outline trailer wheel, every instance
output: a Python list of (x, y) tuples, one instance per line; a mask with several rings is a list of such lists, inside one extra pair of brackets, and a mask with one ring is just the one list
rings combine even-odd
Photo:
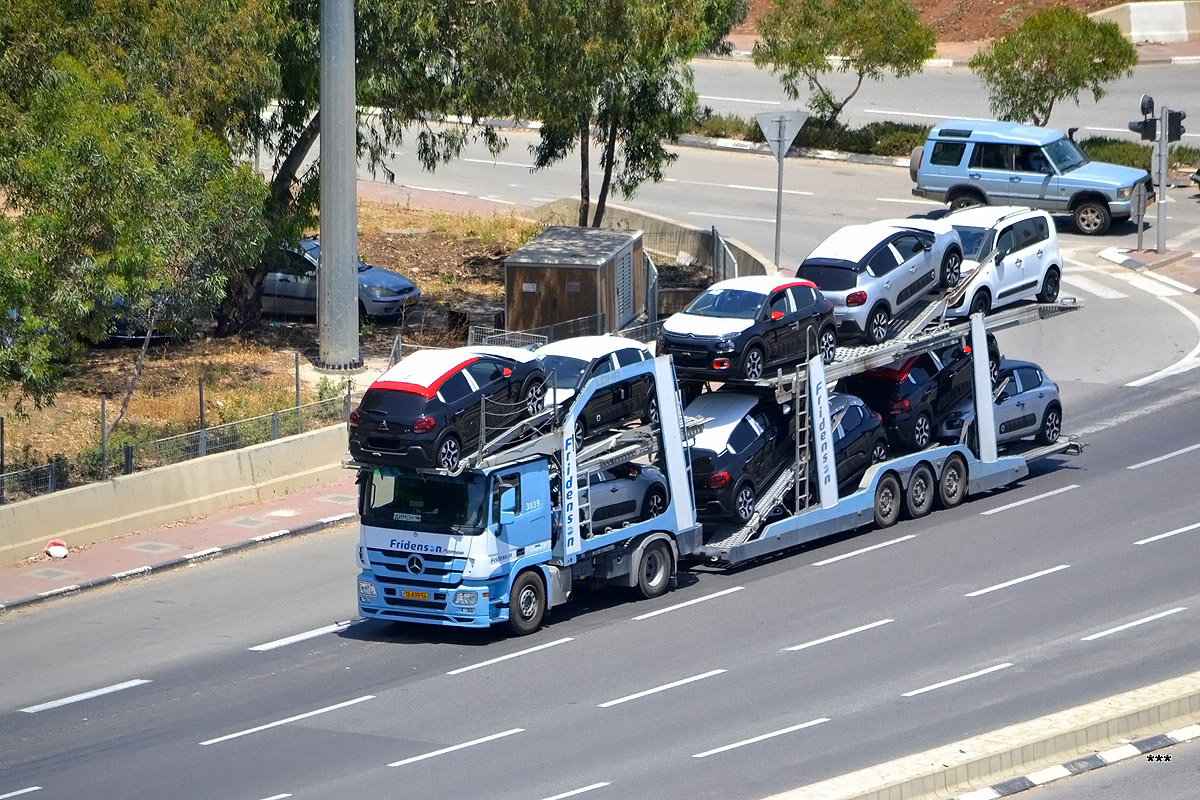
[(909, 516), (914, 519), (920, 518), (926, 515), (931, 511), (936, 490), (936, 485), (932, 471), (926, 464), (919, 464), (910, 475), (909, 482), (905, 497), (905, 503)]
[(938, 495), (942, 507), (947, 509), (955, 507), (961, 503), (965, 497), (967, 482), (967, 473), (966, 464), (960, 455), (950, 455), (943, 467), (941, 478), (938, 484)]
[(539, 573), (535, 571), (527, 571), (518, 576), (511, 590), (509, 608), (509, 624), (513, 632), (520, 637), (536, 631), (541, 625), (546, 611), (546, 593), (544, 583)]
[(893, 474), (889, 473), (881, 478), (876, 488), (874, 507), (874, 519), (878, 528), (885, 528), (890, 526), (898, 520), (901, 507), (901, 487), (898, 478)]
[(652, 599), (661, 595), (667, 590), (670, 578), (674, 570), (673, 555), (666, 541), (659, 540), (649, 544), (643, 553), (638, 570), (638, 589), (643, 598)]

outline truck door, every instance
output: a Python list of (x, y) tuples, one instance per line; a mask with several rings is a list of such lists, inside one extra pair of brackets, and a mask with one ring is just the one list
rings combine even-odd
[[(527, 548), (544, 542), (548, 544), (550, 538), (548, 486), (540, 486), (527, 464), (525, 469), (499, 472), (493, 476), (492, 497), (492, 528), (496, 531), (499, 542), (497, 556), (511, 560), (521, 557)], [(501, 500), (508, 489), (515, 490), (514, 518), (506, 523), (501, 523)]]

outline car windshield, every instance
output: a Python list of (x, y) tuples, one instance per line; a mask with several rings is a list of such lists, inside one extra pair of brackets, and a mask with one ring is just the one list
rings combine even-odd
[(1044, 146), (1044, 150), (1060, 174), (1087, 164), (1090, 160), (1074, 141), (1064, 137)]
[(483, 530), (487, 497), (485, 477), (477, 473), (468, 472), (455, 476), (409, 471), (375, 469), (370, 473), (362, 497), (361, 515), (363, 524), (395, 529), (476, 535)]
[(540, 360), (547, 378), (548, 386), (559, 388), (576, 388), (580, 382), (583, 374), (589, 363), (585, 360), (563, 355), (542, 356)]
[(981, 261), (994, 247), (995, 229), (963, 226), (955, 225), (954, 230), (959, 233), (963, 249), (963, 258), (974, 261)]
[(759, 293), (744, 290), (724, 288), (710, 288), (691, 302), (683, 311), (688, 314), (712, 317), (750, 319), (755, 319), (765, 299), (765, 295)]

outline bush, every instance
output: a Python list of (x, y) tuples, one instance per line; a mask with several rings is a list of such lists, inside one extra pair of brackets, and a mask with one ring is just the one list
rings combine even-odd
[[(1150, 172), (1151, 168), (1152, 147), (1148, 144), (1105, 137), (1090, 137), (1079, 142), (1082, 149), (1092, 160), (1140, 168)], [(1169, 164), (1171, 169), (1180, 168), (1191, 168), (1200, 158), (1200, 149), (1184, 145), (1172, 145), (1169, 149)]]
[(688, 129), (688, 133), (714, 138), (734, 139), (755, 142), (764, 142), (765, 138), (756, 121), (748, 121), (735, 115), (711, 115), (710, 110), (705, 108), (705, 113), (699, 116)]

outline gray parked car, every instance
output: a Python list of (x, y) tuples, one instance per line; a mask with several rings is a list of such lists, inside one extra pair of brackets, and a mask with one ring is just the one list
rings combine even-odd
[(582, 501), (586, 503), (593, 535), (634, 522), (650, 519), (660, 515), (666, 510), (667, 498), (666, 480), (664, 474), (654, 466), (630, 462), (615, 467), (590, 473), (582, 493)]
[[(316, 237), (301, 239), (299, 251), (287, 249), (283, 252), (289, 268), (268, 272), (264, 284), (262, 303), (264, 313), (315, 316), (317, 309), (317, 271), (320, 254), (320, 243)], [(420, 298), (420, 290), (405, 276), (358, 261), (358, 303), (360, 315), (364, 317), (391, 318), (399, 316)]]
[(959, 234), (949, 225), (937, 231), (905, 226), (892, 222), (846, 226), (834, 232), (814, 249), (798, 268), (797, 275), (814, 283), (834, 305), (834, 316), (843, 334), (864, 336), (870, 343), (880, 343), (888, 337), (893, 317), (934, 289), (954, 286), (960, 278), (963, 252)]
[[(994, 418), (997, 430), (997, 444), (1003, 444), (1036, 435), (1038, 443), (1046, 445), (1057, 442), (1062, 432), (1062, 405), (1058, 386), (1034, 363), (1002, 358), (993, 392), (994, 402)], [(958, 442), (961, 438), (963, 429), (975, 416), (973, 400), (969, 398), (960, 403), (938, 427), (937, 436), (942, 441)]]

